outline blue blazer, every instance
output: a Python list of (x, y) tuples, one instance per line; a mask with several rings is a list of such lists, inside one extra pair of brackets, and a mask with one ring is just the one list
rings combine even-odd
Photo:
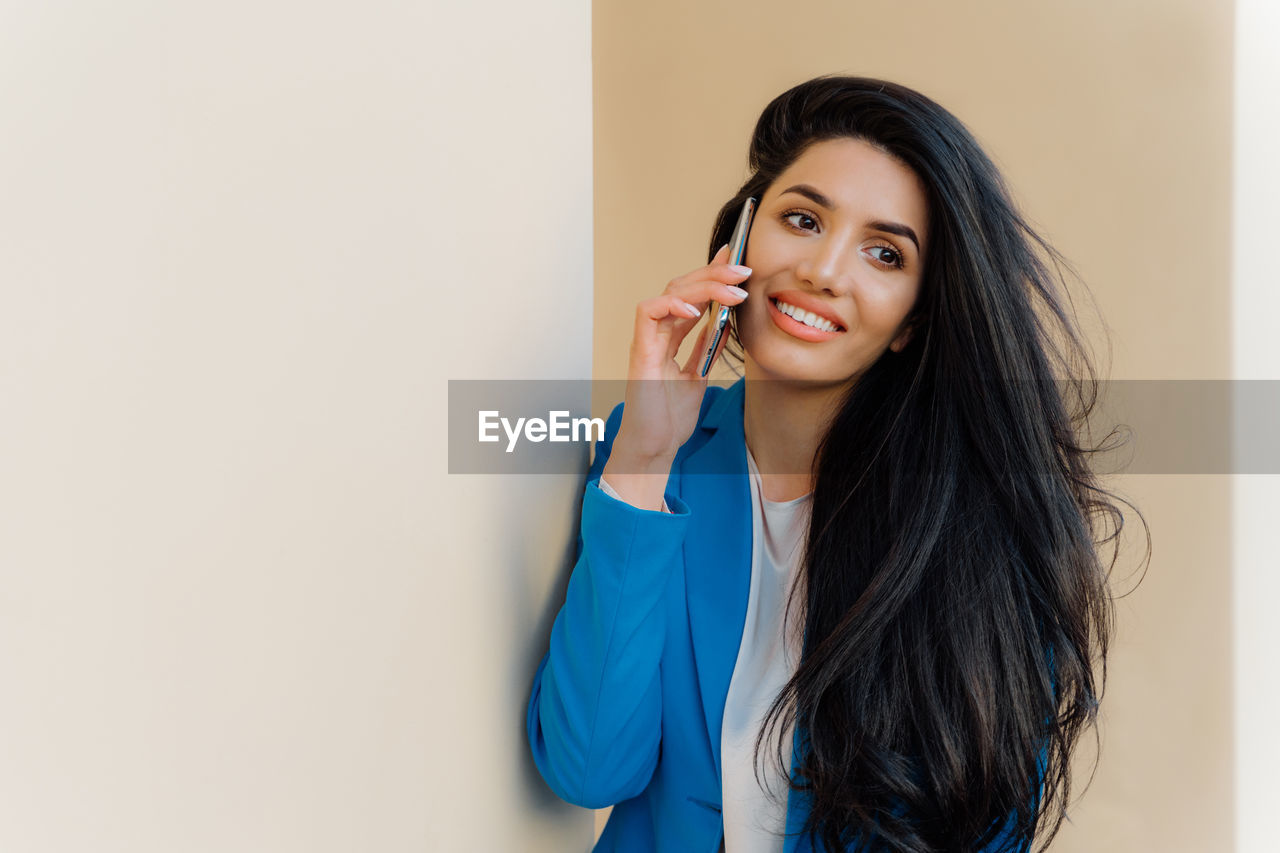
[[(565, 602), (554, 621), (548, 651), (536, 671), (527, 710), (528, 740), (539, 772), (559, 798), (585, 808), (614, 807), (593, 853), (713, 853), (722, 837), (721, 727), (725, 703), (745, 623), (751, 567), (752, 517), (743, 425), (744, 379), (727, 389), (708, 386), (697, 426), (673, 462), (665, 497), (670, 513), (643, 510), (604, 494), (598, 483), (622, 418), (622, 403), (613, 409), (588, 475), (583, 501), (577, 560), (570, 577)], [(814, 853), (806, 837), (797, 836), (808, 813), (807, 797), (793, 791), (788, 797), (785, 853)], [(793, 743), (793, 771), (803, 738), (798, 726)]]

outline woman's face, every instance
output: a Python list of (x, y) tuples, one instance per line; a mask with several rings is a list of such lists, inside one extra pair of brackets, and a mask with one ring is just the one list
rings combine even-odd
[(907, 344), (911, 331), (903, 324), (920, 291), (928, 214), (925, 192), (914, 171), (864, 141), (843, 138), (814, 143), (766, 190), (755, 215), (743, 263), (754, 270), (745, 286), (751, 296), (736, 310), (739, 336), (746, 354), (747, 378), (787, 379), (841, 385), (857, 377), (888, 348), (899, 351)]

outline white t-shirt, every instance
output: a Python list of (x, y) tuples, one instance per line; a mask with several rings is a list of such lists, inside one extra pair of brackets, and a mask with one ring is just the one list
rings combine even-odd
[[(797, 667), (800, 650), (794, 630), (804, 602), (794, 603), (785, 637), (782, 622), (788, 594), (801, 558), (810, 513), (811, 495), (784, 502), (767, 500), (762, 494), (758, 468), (748, 449), (753, 525), (750, 592), (744, 629), (724, 711), (721, 747), (722, 773), (722, 812), (726, 853), (783, 853), (788, 783), (778, 772), (775, 737), (771, 734), (762, 745), (759, 772), (772, 797), (762, 788), (754, 758), (755, 741), (769, 708)], [(783, 757), (789, 767), (794, 729), (789, 723), (782, 734)]]
[[(787, 798), (787, 779), (777, 773), (775, 738), (769, 737), (762, 746), (760, 773), (773, 798), (760, 786), (754, 762), (754, 743), (770, 705), (795, 671), (800, 651), (791, 629), (783, 636), (783, 618), (787, 596), (801, 557), (810, 512), (811, 494), (784, 503), (763, 498), (758, 468), (748, 448), (747, 455), (752, 506), (752, 549), (750, 591), (744, 628), (724, 710), (721, 747), (722, 809), (725, 837), (721, 850), (731, 853), (783, 853)], [(783, 756), (789, 760), (794, 727), (788, 724), (783, 734)], [(601, 477), (600, 488), (614, 498), (621, 498)], [(800, 614), (798, 607), (792, 607), (792, 629)]]

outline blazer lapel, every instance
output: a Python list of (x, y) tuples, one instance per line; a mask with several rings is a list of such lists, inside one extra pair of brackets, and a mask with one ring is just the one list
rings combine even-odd
[(685, 539), (687, 602), (696, 671), (717, 778), (721, 781), (721, 734), (725, 702), (742, 636), (748, 604), (752, 546), (752, 519), (743, 426), (744, 379), (725, 390), (709, 410), (699, 428), (714, 432), (700, 448), (689, 455), (682, 466), (682, 497), (697, 516)]

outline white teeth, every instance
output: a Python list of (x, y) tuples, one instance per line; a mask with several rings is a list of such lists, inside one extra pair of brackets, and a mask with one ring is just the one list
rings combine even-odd
[(837, 327), (825, 318), (821, 318), (812, 312), (806, 311), (779, 300), (775, 304), (780, 311), (805, 324), (823, 331), (835, 331)]

